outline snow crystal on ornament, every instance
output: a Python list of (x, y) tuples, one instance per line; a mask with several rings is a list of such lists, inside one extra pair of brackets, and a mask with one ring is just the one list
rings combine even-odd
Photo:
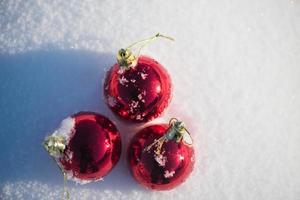
[(166, 178), (170, 178), (174, 176), (175, 172), (174, 170), (170, 171), (170, 173), (167, 169), (164, 174), (165, 179)]
[(69, 118), (64, 119), (61, 123), (59, 128), (58, 129), (54, 131), (53, 135), (60, 136), (64, 136), (68, 142), (68, 139), (70, 139), (71, 134), (74, 130), (75, 124), (75, 119), (71, 117), (67, 117)]
[(179, 154), (179, 159), (182, 160), (184, 160), (184, 156), (180, 155)]
[(66, 161), (70, 162), (72, 160), (73, 156), (73, 152), (68, 150), (67, 150), (65, 154), (66, 154)]
[(137, 115), (136, 118), (136, 120), (142, 120), (143, 119), (141, 115)]
[(138, 99), (141, 100), (142, 98), (142, 93), (138, 95)]
[(124, 73), (126, 69), (124, 68), (126, 67), (120, 67), (117, 73), (120, 74), (120, 75)]
[(119, 83), (123, 85), (128, 82), (129, 82), (123, 75), (120, 79), (119, 77)]
[(146, 95), (146, 91), (145, 90), (138, 95), (138, 99), (142, 102), (145, 103), (145, 99), (143, 99), (143, 95), (144, 97)]
[(157, 155), (156, 153), (154, 156), (154, 157), (156, 161), (159, 165), (159, 166), (163, 166), (164, 167), (167, 161), (167, 157), (166, 157), (161, 154)]
[(133, 101), (135, 100), (131, 101), (130, 108), (130, 112), (132, 112), (133, 113), (135, 108), (137, 108), (139, 103), (138, 101)]
[(117, 103), (116, 99), (114, 97), (110, 96), (107, 97), (107, 102), (110, 107), (114, 107)]
[(147, 78), (148, 74), (142, 73), (141, 74), (141, 78), (144, 80)]

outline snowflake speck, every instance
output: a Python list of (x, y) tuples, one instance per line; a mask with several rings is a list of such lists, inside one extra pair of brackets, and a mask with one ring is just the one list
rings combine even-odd
[[(129, 108), (130, 108), (130, 112), (133, 113), (135, 108), (137, 108), (139, 103), (138, 101), (133, 101), (135, 100), (131, 101)], [(132, 119), (136, 117), (134, 116), (132, 116)]]
[(142, 120), (143, 118), (142, 119), (141, 115), (137, 115), (136, 118), (136, 120)]
[(149, 74), (142, 73), (141, 72), (141, 76), (144, 81), (147, 77), (148, 75)]
[(133, 108), (137, 108), (139, 103), (138, 101), (132, 101), (131, 105)]
[(120, 78), (119, 79), (119, 83), (123, 85), (129, 81), (123, 76)]
[(66, 153), (66, 161), (71, 162), (73, 157), (73, 152), (69, 150), (67, 150)]
[(170, 173), (167, 169), (164, 174), (165, 179), (166, 178), (170, 178), (174, 176), (175, 172), (174, 170), (170, 171)]
[(160, 166), (165, 166), (167, 159), (167, 157), (166, 157), (161, 154), (158, 155), (156, 154), (155, 153), (154, 157), (156, 161), (159, 165)]
[(142, 93), (138, 95), (138, 99), (141, 100), (142, 98)]
[(125, 71), (126, 70), (125, 67), (120, 67), (117, 73), (119, 74), (123, 74)]
[(180, 155), (179, 156), (179, 160), (184, 160), (184, 156)]
[(110, 96), (107, 97), (107, 102), (110, 107), (114, 107), (117, 103), (116, 99), (114, 97)]

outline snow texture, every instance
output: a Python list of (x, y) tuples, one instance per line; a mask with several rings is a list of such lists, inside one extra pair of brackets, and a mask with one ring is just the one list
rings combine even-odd
[[(31, 199), (38, 200), (59, 199), (62, 191), (62, 177), (57, 167), (44, 150), (42, 144), (44, 137), (52, 130), (58, 126), (61, 120), (76, 112), (86, 110), (100, 112), (116, 122), (122, 136), (123, 150), (120, 162), (103, 181), (82, 186), (69, 182), (72, 199), (163, 199), (250, 200), (254, 199), (273, 200), (296, 200), (300, 198), (300, 2), (296, 0), (224, 0), (187, 0), (183, 1), (165, 0), (138, 1), (128, 0), (113, 1), (101, 0), (62, 1), (58, 0), (1, 0), (0, 5), (0, 71), (0, 199), (7, 200)], [(152, 56), (167, 68), (172, 78), (174, 88), (172, 102), (162, 117), (150, 123), (166, 122), (172, 117), (176, 117), (185, 122), (193, 138), (196, 152), (196, 164), (194, 172), (184, 184), (174, 190), (163, 192), (156, 192), (143, 189), (131, 176), (126, 163), (125, 154), (128, 143), (133, 134), (144, 125), (129, 125), (119, 121), (109, 110), (102, 100), (102, 82), (105, 72), (115, 61), (115, 56), (119, 48), (124, 47), (135, 41), (153, 35), (158, 31), (176, 38), (175, 42), (160, 39), (143, 50), (142, 53)]]
[(52, 135), (57, 136), (62, 136), (67, 139), (65, 140), (68, 141), (69, 141), (72, 133), (75, 127), (75, 119), (71, 117), (66, 117), (68, 118), (63, 119), (58, 129), (55, 130)]

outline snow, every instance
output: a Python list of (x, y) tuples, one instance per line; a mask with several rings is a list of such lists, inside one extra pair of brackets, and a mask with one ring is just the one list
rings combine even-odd
[(102, 177), (98, 178), (99, 179), (89, 180), (83, 180), (79, 178), (75, 177), (73, 171), (69, 170), (65, 170), (66, 176), (67, 179), (73, 181), (77, 184), (82, 185), (87, 184), (93, 182), (98, 182), (104, 180)]
[(63, 136), (68, 142), (70, 139), (70, 137), (74, 129), (75, 125), (75, 119), (71, 117), (68, 117), (63, 120), (62, 121), (58, 129), (56, 129), (53, 133), (54, 136)]
[[(228, 0), (144, 1), (122, 0), (118, 1), (98, 0), (69, 1), (51, 0), (1, 0), (0, 5), (0, 149), (0, 199), (28, 199), (37, 200), (59, 199), (62, 193), (62, 177), (57, 167), (44, 150), (42, 144), (44, 137), (59, 124), (61, 120), (74, 113), (87, 110), (99, 112), (107, 116), (117, 124), (122, 136), (123, 150), (120, 162), (103, 181), (82, 186), (69, 182), (72, 199), (204, 199), (208, 200), (227, 199), (237, 200), (266, 199), (297, 200), (300, 196), (300, 47), (300, 1), (278, 0)], [(171, 117), (176, 117), (185, 123), (192, 137), (196, 152), (194, 172), (184, 184), (173, 190), (165, 192), (153, 192), (142, 188), (130, 175), (126, 162), (126, 150), (133, 133), (141, 129), (144, 125), (134, 125), (121, 122), (112, 114), (102, 100), (102, 80), (108, 67), (114, 64), (118, 49), (127, 46), (133, 42), (151, 36), (157, 32), (174, 37), (176, 42), (158, 40), (142, 50), (142, 54), (152, 56), (167, 68), (173, 80), (173, 97), (170, 105), (162, 117), (148, 124), (159, 122), (168, 122)]]

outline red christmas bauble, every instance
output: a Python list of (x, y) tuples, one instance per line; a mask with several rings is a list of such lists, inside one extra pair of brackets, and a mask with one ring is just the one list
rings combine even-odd
[(132, 174), (137, 181), (145, 187), (148, 188), (158, 190), (167, 190), (172, 189), (184, 182), (193, 170), (194, 162), (194, 150), (192, 146), (192, 139), (186, 129), (180, 129), (180, 122), (175, 122), (178, 124), (170, 124), (172, 125), (165, 124), (153, 125), (143, 129), (136, 134), (132, 140), (128, 150), (128, 160)]
[(45, 139), (45, 146), (49, 153), (53, 156), (63, 172), (64, 172), (67, 178), (80, 183), (87, 183), (93, 181), (101, 180), (116, 164), (120, 158), (121, 150), (121, 141), (119, 133), (114, 124), (107, 118), (99, 114), (88, 112), (80, 112), (62, 121), (61, 126), (50, 136)]
[(163, 66), (153, 59), (147, 56), (140, 56), (135, 66), (127, 68), (116, 63), (108, 72), (104, 84), (104, 94), (107, 104), (112, 111), (123, 119), (138, 122), (144, 122), (149, 121), (159, 116), (168, 105), (171, 97), (171, 79), (167, 72), (163, 67)]

